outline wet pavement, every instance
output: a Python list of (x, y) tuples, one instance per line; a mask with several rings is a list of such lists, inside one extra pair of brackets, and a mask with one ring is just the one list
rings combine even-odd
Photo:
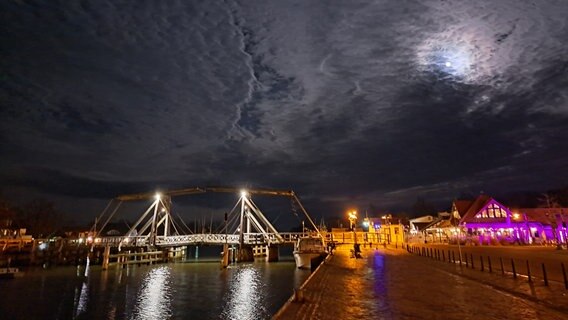
[(549, 287), (534, 285), (520, 279), (515, 280), (495, 274), (484, 273), (444, 262), (409, 254), (404, 250), (392, 248), (382, 249), (363, 249), (363, 259), (349, 258), (350, 246), (339, 246), (333, 257), (323, 264), (303, 288), (304, 302), (290, 301), (275, 315), (275, 319), (531, 319), (566, 319), (568, 314), (568, 291), (557, 285)]

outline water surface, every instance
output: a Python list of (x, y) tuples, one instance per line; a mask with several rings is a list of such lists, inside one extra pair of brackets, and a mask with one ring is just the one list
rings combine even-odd
[(226, 269), (221, 269), (218, 263), (175, 263), (146, 266), (134, 266), (124, 269), (111, 268), (107, 271), (102, 271), (99, 266), (91, 267), (63, 267), (46, 270), (40, 269), (27, 271), (22, 278), (1, 281), (0, 318), (5, 319), (267, 319), (279, 309), (292, 293), (294, 287), (298, 287), (309, 275), (309, 271), (296, 269), (293, 261), (270, 263), (257, 261), (253, 263), (245, 263), (233, 265)]

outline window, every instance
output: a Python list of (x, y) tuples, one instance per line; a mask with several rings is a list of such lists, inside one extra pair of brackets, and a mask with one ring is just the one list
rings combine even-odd
[(505, 210), (496, 204), (495, 203), (491, 203), (490, 205), (486, 207), (486, 209), (476, 215), (476, 218), (506, 218), (507, 215)]

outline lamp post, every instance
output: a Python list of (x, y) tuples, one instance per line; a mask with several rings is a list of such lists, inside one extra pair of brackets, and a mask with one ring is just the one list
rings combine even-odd
[(357, 219), (357, 211), (353, 210), (348, 212), (348, 218), (350, 222), (350, 228), (353, 232), (354, 240), (355, 243), (357, 243), (357, 240), (355, 230), (355, 223)]

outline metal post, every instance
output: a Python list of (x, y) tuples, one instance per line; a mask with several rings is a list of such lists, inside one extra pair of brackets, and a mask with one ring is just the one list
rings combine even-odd
[(500, 262), (501, 272), (503, 276), (505, 274), (504, 265), (502, 258), (501, 257), (499, 258)]
[(548, 283), (547, 273), (546, 272), (545, 265), (546, 264), (542, 263), (542, 268), (544, 283), (545, 287), (546, 286), (550, 285)]
[(241, 248), (243, 247), (244, 243), (243, 233), (244, 225), (244, 216), (245, 204), (244, 197), (246, 197), (246, 195), (242, 195), (240, 200), (241, 202), (240, 218), (239, 237), (239, 243)]
[(155, 245), (156, 239), (156, 234), (157, 236), (156, 230), (157, 232), (156, 224), (158, 208), (158, 205), (160, 200), (158, 198), (154, 203), (154, 209), (151, 227), (150, 241), (151, 245)]
[(568, 290), (568, 279), (566, 273), (565, 267), (563, 262), (561, 262), (561, 266), (564, 282), (566, 290), (567, 288)]
[(492, 266), (490, 256), (488, 256), (488, 264), (489, 272), (492, 273)]
[(516, 270), (515, 268), (514, 259), (511, 259), (512, 270), (513, 274), (513, 278), (516, 279), (517, 277)]
[(526, 259), (526, 264), (528, 276), (528, 282), (532, 282), (531, 272), (530, 267), (529, 261), (527, 260)]
[(473, 256), (474, 255), (470, 254), (471, 260), (471, 268), (474, 269), (474, 261)]
[(480, 262), (481, 270), (483, 273), (484, 269), (484, 261), (482, 256), (480, 254)]

